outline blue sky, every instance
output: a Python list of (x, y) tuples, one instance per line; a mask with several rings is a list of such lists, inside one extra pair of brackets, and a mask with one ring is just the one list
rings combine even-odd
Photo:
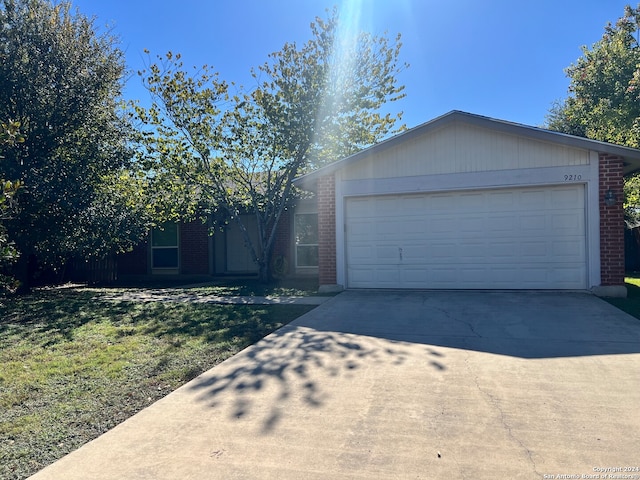
[[(102, 32), (107, 28), (120, 37), (128, 68), (133, 72), (144, 67), (149, 59), (143, 52), (146, 47), (153, 55), (168, 52), (181, 53), (186, 66), (212, 65), (223, 79), (252, 87), (251, 69), (265, 62), (269, 53), (280, 50), (285, 42), (303, 42), (310, 38), (310, 22), (335, 4), (340, 9), (355, 8), (361, 29), (376, 34), (403, 34), (401, 60), (411, 65), (398, 78), (406, 87), (406, 98), (389, 106), (389, 111), (404, 111), (403, 121), (411, 128), (453, 109), (541, 127), (553, 102), (566, 97), (568, 82), (563, 70), (581, 56), (581, 45), (590, 46), (602, 36), (604, 25), (622, 16), (627, 1), (609, 0), (547, 0), (525, 1), (501, 0), (326, 0), (73, 0), (73, 4), (85, 15), (96, 17), (96, 24)], [(135, 74), (128, 79), (125, 96), (145, 102), (148, 96)]]

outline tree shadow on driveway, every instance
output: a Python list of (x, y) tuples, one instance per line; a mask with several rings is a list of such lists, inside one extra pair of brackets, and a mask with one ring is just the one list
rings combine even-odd
[[(227, 403), (228, 415), (232, 418), (240, 420), (252, 414), (252, 409), (263, 410), (262, 433), (270, 433), (282, 418), (284, 411), (293, 402), (301, 408), (312, 410), (325, 406), (329, 393), (325, 386), (330, 383), (346, 381), (363, 371), (375, 369), (377, 365), (403, 366), (411, 353), (399, 342), (362, 339), (356, 335), (333, 332), (320, 332), (299, 324), (290, 324), (271, 334), (256, 344), (191, 382), (189, 388), (200, 392), (199, 399), (208, 402), (209, 407), (220, 407), (222, 403)], [(444, 365), (434, 361), (432, 367), (437, 370), (446, 369)], [(267, 403), (262, 402), (263, 395), (270, 399)]]
[(197, 398), (215, 408), (224, 405), (229, 418), (240, 420), (260, 415), (263, 434), (271, 432), (282, 419), (286, 410), (292, 407), (313, 410), (327, 405), (336, 384), (343, 388), (353, 380), (376, 375), (419, 375), (420, 381), (429, 382), (447, 373), (450, 368), (447, 357), (448, 348), (528, 359), (536, 359), (640, 353), (640, 323), (596, 297), (581, 293), (437, 292), (367, 292), (349, 291), (341, 294), (191, 382), (187, 387), (198, 393)]

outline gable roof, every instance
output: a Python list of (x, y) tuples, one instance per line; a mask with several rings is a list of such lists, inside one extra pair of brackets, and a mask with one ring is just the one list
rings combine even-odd
[(600, 153), (621, 156), (624, 160), (624, 175), (640, 171), (640, 150), (544, 129), (455, 110), (434, 119), (390, 138), (350, 156), (327, 165), (317, 170), (296, 178), (293, 183), (300, 188), (313, 191), (318, 178), (331, 174), (338, 170), (391, 148), (403, 142), (440, 128), (454, 122), (460, 122), (497, 131), (508, 134), (521, 136), (545, 142), (594, 151)]

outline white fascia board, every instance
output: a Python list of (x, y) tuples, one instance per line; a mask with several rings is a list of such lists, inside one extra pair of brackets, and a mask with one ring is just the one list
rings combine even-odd
[[(391, 178), (350, 180), (335, 182), (340, 184), (341, 196), (359, 196), (431, 192), (459, 190), (498, 188), (508, 188), (522, 186), (553, 185), (581, 183), (586, 183), (594, 180), (594, 173), (590, 165), (554, 167), (477, 172)], [(598, 178), (596, 170), (595, 181)]]

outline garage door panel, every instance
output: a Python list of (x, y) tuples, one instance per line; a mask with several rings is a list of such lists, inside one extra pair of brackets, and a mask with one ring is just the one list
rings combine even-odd
[(476, 234), (482, 233), (485, 229), (485, 219), (479, 218), (476, 216), (467, 215), (462, 217), (458, 223), (458, 230), (461, 232)]
[(400, 207), (401, 199), (396, 197), (390, 197), (384, 198), (380, 197), (375, 199), (373, 203), (374, 213), (378, 216), (392, 216), (398, 212), (401, 211)]
[(401, 212), (414, 211), (419, 211), (422, 209), (426, 208), (426, 195), (417, 195), (413, 197), (402, 197), (401, 204)]
[(537, 214), (531, 214), (526, 212), (522, 212), (524, 213), (519, 217), (518, 226), (520, 232), (524, 235), (531, 234), (527, 232), (538, 232), (543, 231), (546, 227), (547, 222), (547, 218), (543, 215)]
[(357, 239), (359, 237), (366, 238), (370, 238), (374, 230), (375, 226), (375, 222), (372, 220), (358, 220), (360, 221), (355, 221), (349, 224), (349, 233), (353, 239)]
[(586, 288), (586, 238), (584, 200), (584, 185), (429, 194), (397, 195), (348, 199), (346, 209), (347, 231), (347, 268), (348, 286), (357, 288)]
[(429, 279), (435, 288), (455, 288), (455, 286), (458, 281), (458, 275), (457, 268), (445, 265), (434, 265), (429, 270)]
[(536, 259), (539, 261), (546, 262), (548, 255), (548, 242), (545, 240), (541, 240), (537, 241), (523, 241), (520, 245), (520, 257), (525, 261), (531, 261)]
[(561, 205), (569, 203), (574, 205), (580, 201), (581, 193), (577, 189), (570, 187), (566, 188), (556, 188), (555, 190), (551, 191), (550, 198), (551, 203), (557, 205)]
[(410, 267), (402, 270), (402, 277), (404, 284), (406, 284), (408, 288), (424, 288), (419, 285), (424, 285), (428, 280), (428, 271), (423, 268)]
[(383, 245), (379, 246), (376, 250), (376, 254), (374, 258), (378, 264), (384, 264), (397, 265), (399, 262), (399, 247), (394, 244), (392, 245)]
[(381, 265), (377, 265), (375, 266), (365, 266), (357, 268), (354, 268), (352, 274), (354, 282), (361, 286), (358, 288), (398, 288), (394, 286), (400, 283), (400, 274), (399, 269), (395, 266), (386, 267)]
[(489, 257), (499, 260), (502, 259), (505, 261), (512, 262), (516, 261), (519, 253), (519, 245), (512, 241), (504, 241), (500, 242), (491, 242), (488, 246)]
[(448, 260), (455, 257), (457, 250), (457, 246), (450, 242), (446, 243), (438, 243), (434, 242), (429, 245), (427, 250), (431, 253), (430, 258), (440, 259), (442, 261)]
[(547, 202), (550, 197), (548, 191), (541, 189), (534, 190), (530, 190), (526, 192), (522, 192), (518, 206), (518, 210), (524, 210), (540, 208), (542, 206), (546, 206)]
[(349, 205), (350, 213), (353, 218), (365, 219), (373, 214), (371, 206), (371, 199), (367, 198), (361, 199), (357, 198), (353, 198), (349, 200)]
[(583, 229), (584, 221), (579, 214), (580, 212), (573, 211), (569, 212), (561, 212), (551, 215), (551, 225), (553, 229), (557, 231), (557, 230), (570, 232), (574, 232), (579, 229)]
[(585, 256), (584, 245), (581, 244), (580, 239), (575, 239), (573, 240), (552, 242), (552, 255), (555, 257), (563, 257), (568, 262), (580, 262)]
[(361, 264), (364, 262), (370, 262), (373, 257), (372, 254), (374, 247), (369, 245), (363, 245), (361, 246), (357, 245), (351, 245), (348, 250), (348, 254), (351, 260), (354, 265)]
[(486, 246), (484, 242), (470, 241), (462, 241), (458, 246), (458, 257), (463, 260), (465, 259), (469, 260), (473, 260), (482, 258), (486, 258), (487, 254), (486, 250)]
[(464, 193), (459, 195), (455, 202), (455, 206), (462, 211), (476, 211), (485, 207), (486, 200), (486, 196), (481, 193)]
[(495, 211), (501, 209), (509, 210), (513, 209), (515, 202), (515, 197), (513, 192), (507, 191), (502, 192), (498, 191), (496, 192), (492, 192), (487, 195), (487, 204), (490, 209)]
[(429, 233), (434, 235), (440, 233), (449, 236), (452, 230), (456, 229), (456, 226), (458, 223), (457, 219), (449, 216), (439, 215), (435, 215), (428, 223), (429, 227)]
[(501, 214), (499, 215), (492, 215), (488, 217), (485, 223), (487, 229), (496, 232), (511, 232), (518, 221), (518, 217), (512, 214), (509, 215)]
[(435, 211), (442, 213), (450, 213), (455, 211), (456, 209), (451, 200), (453, 196), (450, 194), (435, 194), (430, 196), (427, 205), (430, 210)]

